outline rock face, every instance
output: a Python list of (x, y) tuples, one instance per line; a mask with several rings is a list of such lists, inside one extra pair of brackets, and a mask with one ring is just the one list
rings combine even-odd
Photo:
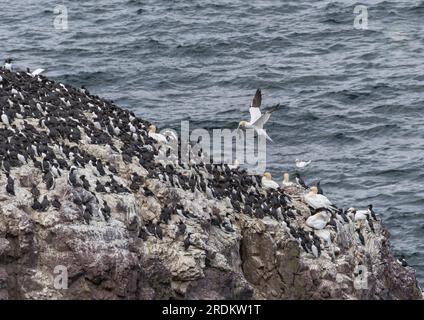
[(321, 230), (313, 230), (306, 225), (305, 220), (314, 213), (303, 201), (304, 189), (296, 185), (268, 191), (262, 187), (260, 177), (248, 175), (245, 170), (213, 165), (180, 165), (160, 157), (166, 153), (162, 143), (151, 137), (147, 130), (150, 124), (98, 97), (40, 76), (33, 77), (24, 72), (16, 73), (0, 69), (0, 103), (2, 115), (0, 126), (0, 299), (303, 299), (422, 299), (413, 268), (401, 266), (390, 252), (388, 236), (379, 219), (371, 221), (374, 232), (367, 221), (355, 221), (349, 213), (345, 222), (342, 211), (333, 210), (328, 226)]

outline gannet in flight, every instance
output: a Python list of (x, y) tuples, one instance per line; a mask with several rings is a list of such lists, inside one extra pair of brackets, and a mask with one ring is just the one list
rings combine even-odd
[(260, 108), (262, 101), (262, 94), (260, 89), (257, 90), (249, 108), (250, 116), (250, 121), (240, 121), (239, 124), (238, 129), (254, 129), (259, 136), (265, 136), (267, 140), (273, 141), (267, 134), (263, 127), (270, 117), (271, 113), (278, 109), (281, 106), (278, 104), (272, 107), (263, 114), (261, 112)]
[(11, 71), (12, 71), (13, 66), (12, 61), (14, 61), (10, 58), (7, 58), (6, 60), (5, 58), (4, 69)]
[(324, 208), (329, 209), (335, 209), (334, 205), (331, 202), (328, 198), (322, 195), (318, 194), (318, 190), (316, 186), (313, 186), (309, 189), (312, 190), (308, 193), (304, 195), (304, 200), (306, 204), (307, 204), (314, 209)]
[(311, 162), (311, 160), (307, 161), (299, 160), (300, 159), (295, 159), (296, 167), (304, 169), (302, 168), (304, 168), (310, 164)]
[(278, 189), (279, 187), (278, 183), (272, 180), (272, 176), (271, 173), (267, 172), (265, 172), (262, 177), (261, 182), (262, 186), (266, 189)]

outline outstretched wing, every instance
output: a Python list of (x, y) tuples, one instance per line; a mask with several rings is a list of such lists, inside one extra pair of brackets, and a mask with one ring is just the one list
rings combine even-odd
[(42, 73), (43, 71), (44, 73), (44, 69), (38, 68), (40, 69), (37, 69), (30, 74), (34, 77)]
[(255, 107), (251, 107), (249, 108), (250, 116), (250, 124), (252, 124), (258, 120), (262, 115), (260, 108)]
[(257, 119), (256, 121), (252, 122), (252, 125), (258, 128), (259, 129), (263, 129), (264, 124), (268, 121), (272, 113), (277, 110), (280, 106), (278, 103), (277, 105), (272, 107)]
[(259, 108), (261, 106), (262, 98), (262, 94), (260, 89), (257, 89), (257, 90), (253, 99), (251, 103), (251, 107), (255, 108)]

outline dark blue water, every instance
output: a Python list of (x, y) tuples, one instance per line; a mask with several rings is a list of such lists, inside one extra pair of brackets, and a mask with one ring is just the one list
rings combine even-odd
[(325, 192), (337, 205), (363, 207), (372, 202), (392, 234), (392, 244), (396, 253), (403, 253), (419, 274), (420, 281), (424, 285), (424, 129), (422, 111), (424, 107), (424, 1), (361, 1), (368, 6), (369, 30), (358, 30), (353, 27), (355, 1), (282, 1), (278, 0), (258, 1), (150, 1), (122, 0), (92, 1), (61, 1), (68, 9), (69, 29), (64, 33), (53, 28), (54, 8), (60, 1), (0, 0), (0, 55), (16, 57), (18, 67), (46, 67), (48, 76), (79, 86), (84, 85), (92, 92), (108, 98), (163, 127), (177, 128), (182, 120), (191, 119), (191, 128), (235, 128), (239, 120), (248, 117), (247, 107), (256, 88), (263, 88), (264, 104), (282, 103), (288, 106), (271, 118), (267, 128), (275, 143), (268, 147), (268, 166), (278, 181), (282, 170), (294, 170), (294, 158), (312, 159), (313, 163), (304, 173), (306, 181), (321, 179)]

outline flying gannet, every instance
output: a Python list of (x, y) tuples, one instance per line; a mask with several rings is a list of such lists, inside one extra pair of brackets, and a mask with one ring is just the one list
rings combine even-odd
[(267, 140), (273, 141), (271, 139), (263, 128), (265, 124), (269, 119), (272, 113), (281, 106), (278, 104), (272, 107), (263, 114), (260, 109), (262, 101), (262, 94), (260, 89), (257, 90), (249, 108), (250, 117), (250, 121), (240, 121), (239, 124), (238, 129), (253, 129), (257, 132), (258, 136), (264, 136)]

